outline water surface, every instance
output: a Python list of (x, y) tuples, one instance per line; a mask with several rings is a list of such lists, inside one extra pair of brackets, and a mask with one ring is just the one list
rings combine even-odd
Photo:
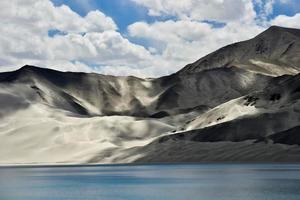
[(76, 199), (93, 200), (116, 200), (120, 199), (137, 200), (235, 200), (300, 200), (300, 164), (198, 164), (200, 165), (149, 165), (129, 166), (125, 165), (117, 166), (97, 166), (65, 167), (21, 168), (0, 168), (0, 200), (72, 200)]

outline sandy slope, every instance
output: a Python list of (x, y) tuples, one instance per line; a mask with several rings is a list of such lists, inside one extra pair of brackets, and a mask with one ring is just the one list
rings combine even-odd
[(62, 163), (85, 163), (90, 159), (104, 152), (111, 155), (100, 161), (102, 163), (110, 162), (110, 157), (116, 156), (120, 150), (136, 146), (142, 146), (148, 143), (153, 138), (173, 129), (174, 127), (156, 120), (121, 116), (113, 116), (95, 117), (89, 118), (77, 116), (73, 116), (69, 113), (51, 109), (45, 105), (36, 104), (28, 107), (1, 119), (0, 126), (0, 164), (25, 164), (37, 163), (41, 164)]

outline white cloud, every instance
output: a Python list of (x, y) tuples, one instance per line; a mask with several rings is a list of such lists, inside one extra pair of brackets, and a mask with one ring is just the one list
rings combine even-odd
[(131, 43), (126, 39), (121, 36), (121, 34), (115, 31), (106, 31), (102, 32), (93, 32), (87, 33), (83, 35), (77, 34), (58, 35), (53, 38), (48, 38), (49, 42), (49, 47), (55, 51), (55, 58), (62, 59), (64, 58), (70, 60), (86, 60), (95, 63), (126, 64), (126, 62), (129, 62), (147, 59), (149, 55), (148, 51), (144, 47), (136, 45)]
[(80, 8), (84, 10), (86, 12), (87, 12), (94, 9), (94, 7), (96, 7), (94, 0), (73, 0), (76, 4), (80, 6)]
[(157, 16), (158, 15), (167, 15), (176, 16), (181, 19), (206, 20), (212, 20), (225, 22), (234, 21), (250, 21), (255, 18), (256, 14), (253, 8), (252, 0), (209, 0), (211, 1), (203, 0), (182, 0), (178, 1), (170, 0), (130, 0), (149, 9), (149, 15)]
[[(279, 0), (238, 0), (234, 1), (226, 0), (214, 0), (210, 1), (196, 0), (183, 0), (179, 2), (171, 0), (131, 0), (149, 9), (149, 15), (169, 15), (175, 17), (174, 20), (162, 21), (157, 21), (153, 23), (139, 22), (134, 23), (128, 27), (129, 35), (134, 38), (144, 39), (151, 47), (151, 51), (156, 53), (156, 60), (161, 62), (164, 69), (170, 72), (174, 72), (178, 70), (186, 64), (192, 62), (221, 47), (231, 43), (249, 39), (255, 36), (264, 30), (271, 24), (277, 23), (282, 26), (299, 27), (296, 23), (300, 21), (299, 16), (290, 17), (284, 16), (280, 16), (270, 23), (269, 18), (272, 14), (275, 3), (280, 3)], [(218, 22), (225, 22), (224, 26), (220, 27), (215, 27), (212, 23), (206, 22), (211, 20)], [(258, 8), (257, 13), (255, 12), (254, 7)]]
[(16, 25), (29, 29), (31, 27), (32, 31), (42, 32), (46, 32), (50, 29), (58, 29), (64, 32), (85, 32), (94, 31), (115, 30), (117, 27), (113, 20), (105, 15), (99, 11), (92, 11), (88, 13), (86, 17), (81, 17), (76, 13), (71, 10), (68, 6), (64, 5), (56, 7), (48, 0), (29, 0), (25, 1), (21, 0), (11, 0), (9, 1), (0, 1), (0, 5), (2, 9), (0, 13), (1, 23)]
[(164, 62), (164, 68), (174, 72), (178, 70), (186, 64), (192, 62), (221, 47), (234, 42), (248, 39), (256, 35), (263, 30), (263, 28), (254, 24), (243, 24), (234, 22), (228, 23), (225, 27), (216, 28), (207, 23), (184, 20), (175, 21), (169, 20), (170, 21), (156, 22), (152, 24), (148, 24), (144, 22), (138, 22), (133, 24), (128, 27), (128, 32), (132, 37), (145, 39), (149, 41), (153, 48), (162, 49), (161, 54), (157, 55), (156, 59), (164, 60), (169, 62)]
[[(65, 5), (55, 7), (50, 0), (10, 0), (8, 1), (0, 1), (1, 10), (0, 15), (0, 71), (16, 68), (26, 64), (29, 64), (58, 69), (64, 71), (96, 71), (101, 73), (119, 75), (133, 75), (147, 77), (166, 75), (175, 72), (184, 66), (217, 49), (228, 44), (251, 38), (266, 28), (270, 24), (293, 27), (299, 27), (300, 14), (290, 17), (282, 15), (276, 17), (273, 21), (268, 21), (268, 17), (273, 11), (273, 3), (284, 0), (213, 0), (209, 1), (203, 0), (183, 0), (179, 1), (169, 0), (129, 0), (147, 8), (149, 15), (172, 16), (172, 20), (158, 21), (152, 23), (136, 22), (128, 26), (128, 39), (119, 32), (114, 20), (98, 10), (89, 11), (86, 16), (82, 17)], [(84, 1), (75, 0), (87, 10), (94, 6), (92, 0)], [(130, 39), (146, 41), (147, 47), (132, 43)], [(224, 22), (224, 26), (218, 27), (206, 21)], [(47, 31), (58, 31), (59, 35), (49, 36)], [(260, 7), (257, 14), (254, 9), (254, 5)]]
[(281, 15), (277, 16), (276, 18), (271, 21), (272, 26), (273, 25), (276, 25), (285, 27), (296, 28), (300, 28), (300, 13), (298, 13), (293, 16), (289, 16)]
[[(145, 60), (149, 59), (150, 53), (143, 47), (132, 43), (121, 35), (117, 30), (117, 26), (111, 18), (106, 16), (98, 10), (89, 12), (85, 17), (80, 16), (68, 7), (64, 5), (56, 7), (48, 0), (12, 0), (8, 1), (0, 1), (0, 6), (3, 10), (0, 13), (0, 53), (1, 57), (0, 62), (0, 70), (12, 68), (17, 68), (25, 64), (32, 64), (52, 68), (56, 68), (60, 70), (83, 71), (92, 71), (86, 64), (97, 65), (125, 65), (130, 66), (134, 64), (136, 65)], [(62, 33), (52, 37), (47, 34), (51, 30), (57, 30)]]

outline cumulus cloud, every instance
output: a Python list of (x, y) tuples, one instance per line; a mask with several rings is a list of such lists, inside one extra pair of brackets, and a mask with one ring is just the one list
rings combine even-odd
[(276, 25), (285, 27), (296, 28), (300, 28), (300, 13), (298, 13), (293, 16), (280, 15), (276, 17), (276, 18), (271, 21), (272, 26), (273, 25)]
[(217, 49), (230, 43), (236, 42), (248, 39), (263, 31), (262, 26), (243, 24), (232, 22), (223, 27), (216, 28), (212, 25), (204, 22), (198, 22), (186, 20), (180, 20), (176, 21), (170, 20), (168, 21), (160, 22), (156, 22), (152, 24), (148, 24), (144, 22), (138, 22), (133, 24), (128, 27), (129, 34), (133, 37), (145, 39), (149, 41), (153, 48), (162, 49), (160, 56), (159, 54), (160, 59), (169, 61), (170, 65), (164, 67), (174, 72), (179, 69), (184, 65), (190, 62), (192, 62), (209, 53)]
[(34, 31), (40, 32), (44, 32), (50, 29), (58, 29), (64, 32), (85, 32), (94, 31), (115, 30), (117, 27), (113, 20), (105, 15), (99, 11), (91, 11), (84, 17), (79, 16), (76, 12), (72, 11), (68, 6), (64, 5), (56, 7), (50, 1), (46, 0), (29, 0), (25, 1), (19, 0), (12, 0), (8, 1), (1, 1), (0, 4), (2, 10), (0, 14), (1, 20), (2, 23), (17, 25), (20, 27), (30, 29)]
[[(296, 14), (294, 17), (280, 16), (269, 22), (269, 18), (272, 14), (275, 3), (280, 3), (280, 0), (238, 0), (234, 1), (226, 0), (214, 0), (210, 1), (196, 0), (183, 0), (179, 2), (170, 0), (131, 0), (142, 6), (147, 7), (150, 15), (156, 15), (160, 16), (167, 15), (175, 17), (173, 20), (161, 21), (157, 21), (153, 23), (139, 22), (134, 23), (128, 27), (129, 35), (134, 38), (139, 38), (145, 40), (150, 44), (152, 51), (157, 53), (156, 58), (163, 61), (168, 60), (168, 63), (164, 62), (164, 69), (174, 72), (178, 70), (186, 64), (194, 61), (219, 48), (228, 44), (252, 38), (264, 30), (272, 24), (277, 24), (283, 26), (297, 27), (296, 22), (300, 20)], [(215, 23), (224, 22), (223, 26), (215, 26)]]
[(224, 22), (235, 21), (250, 21), (255, 18), (256, 14), (254, 11), (253, 6), (251, 0), (209, 0), (211, 1), (203, 0), (182, 0), (178, 1), (170, 0), (130, 0), (149, 9), (149, 15), (157, 16), (162, 15), (167, 15), (176, 16), (181, 19), (204, 20), (212, 20)]
[[(127, 33), (120, 33), (116, 24), (112, 18), (97, 10), (88, 11), (93, 7), (93, 0), (82, 1), (76, 0), (87, 12), (86, 16), (81, 16), (65, 5), (56, 6), (49, 0), (10, 0), (8, 1), (0, 1), (1, 10), (0, 15), (0, 71), (5, 71), (9, 69), (14, 69), (23, 65), (28, 64), (68, 71), (100, 72), (105, 74), (122, 75), (134, 75), (144, 77), (150, 77), (166, 75), (175, 72), (184, 66), (217, 49), (228, 44), (252, 38), (271, 24), (292, 27), (299, 27), (300, 15), (289, 16), (281, 15), (270, 21), (269, 17), (272, 13), (275, 2), (287, 3), (290, 1), (276, 0), (213, 0), (209, 1), (203, 0), (183, 0), (179, 1), (169, 0), (129, 0), (148, 9), (148, 14), (152, 16), (168, 16), (169, 20), (159, 17), (154, 23), (136, 22), (128, 26)], [(144, 41), (147, 45), (139, 45), (130, 41)], [(254, 7), (259, 8), (255, 12)]]
[[(64, 71), (68, 70), (75, 71), (90, 71), (89, 65), (131, 65), (149, 59), (150, 53), (143, 47), (132, 43), (121, 35), (117, 30), (117, 26), (113, 20), (98, 10), (89, 12), (86, 16), (82, 17), (73, 11), (66, 5), (56, 7), (48, 0), (11, 0), (9, 1), (0, 1), (0, 5), (2, 9), (0, 16), (0, 52), (1, 54), (0, 65), (2, 69), (13, 68), (17, 68), (24, 64), (35, 64), (41, 66), (56, 68)], [(48, 35), (53, 30), (59, 33), (55, 35)]]

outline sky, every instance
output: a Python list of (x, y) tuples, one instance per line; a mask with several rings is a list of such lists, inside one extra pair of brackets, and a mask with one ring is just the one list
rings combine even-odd
[(294, 0), (146, 0), (2, 0), (0, 4), (1, 9), (0, 16), (0, 71), (14, 70), (26, 64), (66, 71), (94, 72), (98, 73), (124, 76), (131, 75), (142, 77), (156, 77), (170, 74), (176, 72), (187, 64), (195, 61), (209, 53), (228, 44), (252, 38), (272, 25), (296, 28), (300, 28), (300, 0)]

